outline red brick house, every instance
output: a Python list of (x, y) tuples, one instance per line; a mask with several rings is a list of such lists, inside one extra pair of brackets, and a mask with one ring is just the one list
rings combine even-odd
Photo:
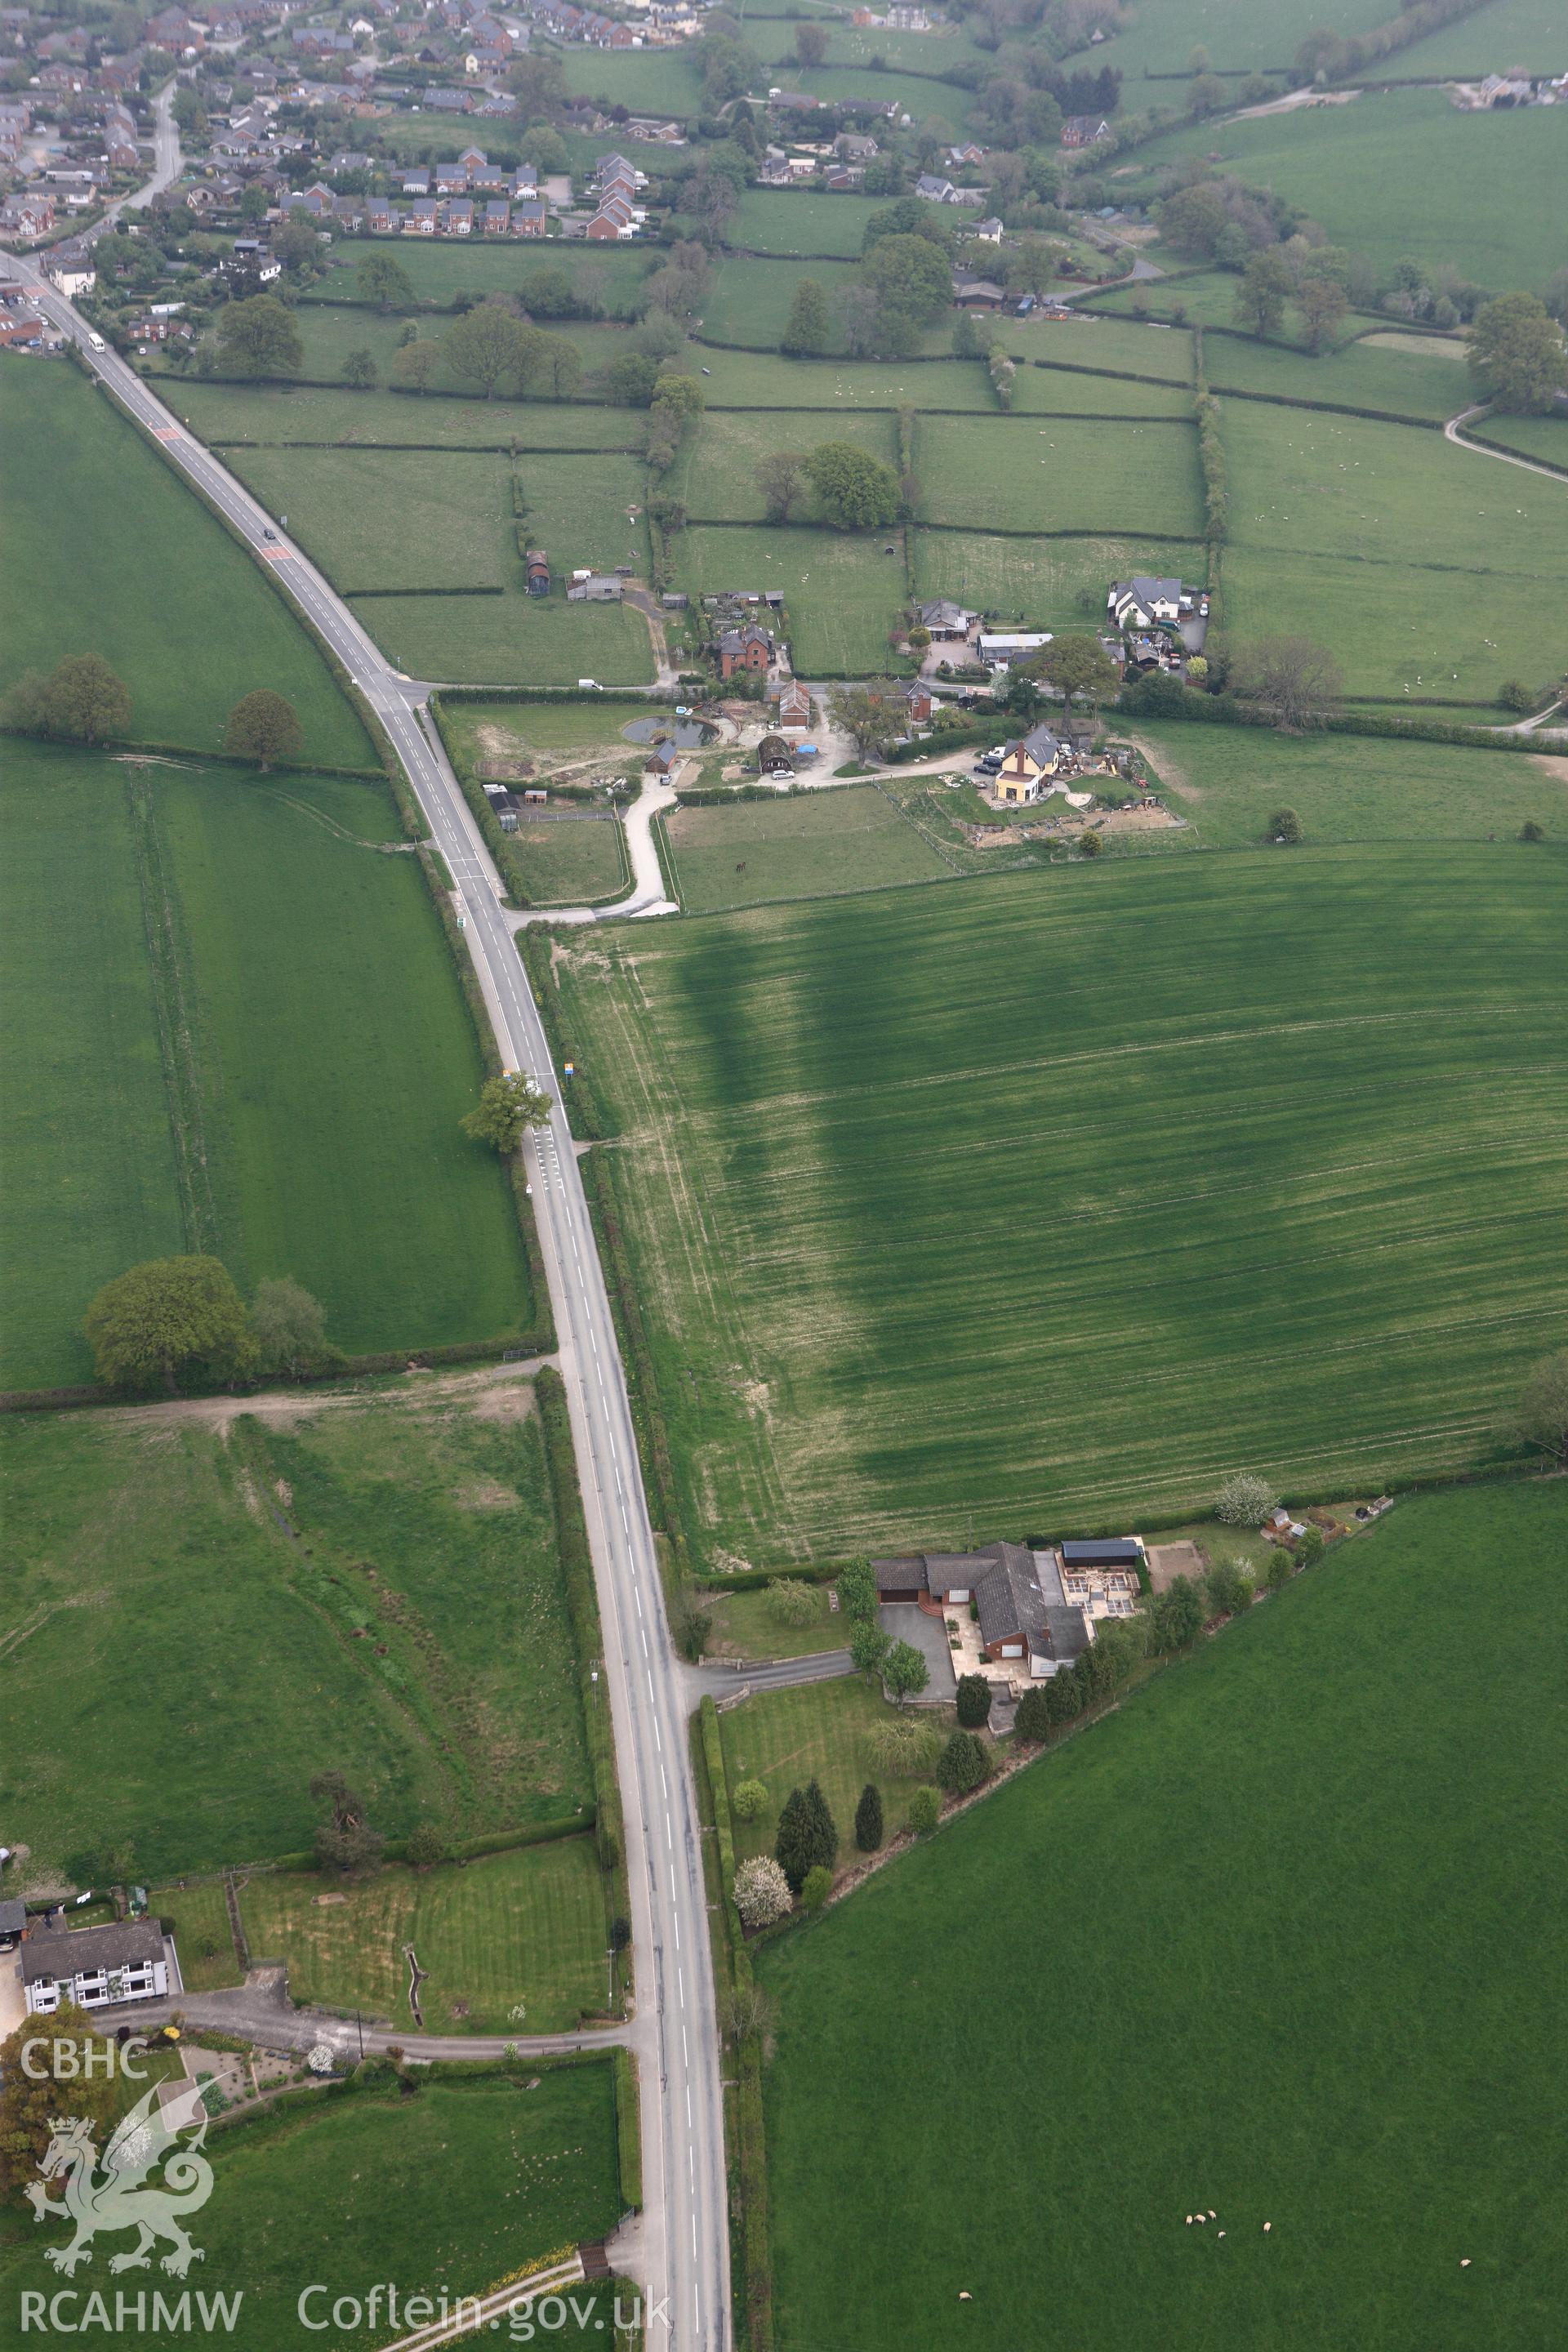
[(725, 632), (718, 641), (718, 655), (721, 679), (727, 680), (740, 669), (758, 675), (765, 673), (773, 661), (774, 642), (771, 632), (754, 624), (747, 624), (740, 628)]

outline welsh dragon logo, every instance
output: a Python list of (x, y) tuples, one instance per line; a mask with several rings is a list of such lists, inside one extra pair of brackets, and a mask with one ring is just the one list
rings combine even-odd
[[(100, 2168), (89, 2118), (51, 2118), (51, 2139), (37, 2167), (43, 2178), (25, 2191), (38, 2221), (52, 2216), (74, 2222), (75, 2233), (68, 2245), (46, 2249), (46, 2260), (68, 2276), (92, 2257), (92, 2240), (100, 2233), (134, 2229), (140, 2233), (136, 2246), (110, 2259), (110, 2273), (150, 2267), (153, 2247), (162, 2240), (171, 2246), (160, 2263), (164, 2272), (184, 2278), (192, 2262), (205, 2259), (182, 2225), (183, 2217), (197, 2212), (211, 2195), (214, 2172), (201, 2150), (208, 2125), (205, 2115), (193, 2140), (184, 2146), (159, 2112), (155, 2084), (122, 2119), (104, 2152)], [(63, 2200), (50, 2200), (47, 2186), (64, 2174)], [(148, 2177), (162, 2166), (163, 2188), (148, 2188)]]

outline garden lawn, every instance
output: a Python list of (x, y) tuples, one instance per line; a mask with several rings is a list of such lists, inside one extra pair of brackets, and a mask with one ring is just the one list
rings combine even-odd
[(195, 1993), (236, 1988), (244, 1982), (244, 1974), (236, 1953), (224, 1884), (212, 1879), (199, 1885), (154, 1887), (150, 1894), (150, 1910), (168, 1923), (175, 1938), (182, 1982), (186, 1991)]
[(1143, 542), (1134, 539), (993, 537), (960, 530), (917, 530), (913, 533), (914, 591), (921, 601), (947, 596), (1007, 621), (1022, 618), (1058, 630), (1083, 630), (1099, 625), (1104, 614), (1106, 590), (1111, 581), (1151, 571), (1202, 580), (1205, 555), (1201, 543)]
[(952, 870), (883, 793), (866, 785), (779, 800), (674, 810), (663, 821), (682, 907), (689, 912), (705, 912), (794, 898), (826, 896), (945, 878)]
[(753, 187), (745, 191), (739, 214), (728, 230), (728, 241), (735, 249), (811, 259), (836, 257), (845, 260), (858, 260), (862, 251), (866, 228), (875, 213), (886, 210), (889, 199)]
[[(756, 470), (763, 459), (788, 449), (807, 455), (827, 442), (847, 442), (898, 471), (898, 420), (887, 412), (846, 415), (816, 412), (806, 415), (777, 411), (744, 413), (727, 411), (703, 416), (700, 431), (689, 435), (672, 472), (671, 486), (695, 521), (762, 522), (766, 509)], [(802, 520), (810, 519), (816, 499), (808, 482), (795, 512)]]
[(791, 632), (791, 656), (795, 672), (805, 677), (868, 675), (886, 669), (889, 635), (902, 613), (906, 590), (900, 530), (855, 535), (800, 527), (709, 527), (689, 528), (671, 541), (679, 585), (692, 594), (780, 588), (787, 598)]
[(263, 686), (285, 694), (300, 714), (308, 759), (326, 765), (373, 765), (369, 740), (311, 640), (254, 564), (129, 422), (77, 369), (16, 355), (1, 357), (0, 498), (7, 518), (7, 558), (0, 588), (0, 690), (29, 669), (51, 670), (65, 656), (94, 651), (107, 659), (132, 691), (133, 737), (208, 750), (219, 747), (229, 710), (243, 695)]
[[(773, 1851), (780, 1811), (793, 1789), (817, 1779), (838, 1832), (839, 1846), (835, 1869), (837, 1875), (858, 1860), (854, 1841), (854, 1813), (862, 1790), (869, 1780), (881, 1787), (886, 1833), (890, 1836), (906, 1825), (907, 1806), (920, 1778), (889, 1776), (875, 1767), (868, 1751), (868, 1734), (897, 1712), (877, 1689), (858, 1675), (758, 1694), (720, 1718), (730, 1790), (744, 1780), (762, 1780), (768, 1791), (768, 1807), (754, 1822), (733, 1822), (738, 1860)], [(950, 1711), (921, 1708), (918, 1719), (946, 1734), (954, 1720)]]
[(702, 1593), (702, 1606), (711, 1612), (712, 1629), (706, 1654), (710, 1657), (736, 1656), (752, 1660), (814, 1655), (847, 1647), (851, 1628), (845, 1613), (830, 1610), (827, 1586), (815, 1583), (806, 1587), (812, 1601), (812, 1614), (804, 1624), (785, 1623), (779, 1614), (772, 1593), (767, 1588)]
[(37, 1388), (89, 1377), (91, 1359), (77, 1328), (91, 1297), (127, 1265), (183, 1247), (176, 1171), (123, 770), (97, 754), (8, 741), (0, 868), (0, 1065), (6, 1106), (0, 1151), (0, 1389)]
[(510, 845), (529, 902), (539, 907), (595, 903), (615, 898), (629, 889), (632, 880), (619, 821), (612, 817), (587, 819), (531, 818), (523, 814)]
[[(1130, 731), (1147, 751), (1173, 805), (1188, 817), (1204, 846), (1251, 846), (1265, 839), (1269, 817), (1282, 805), (1293, 806), (1300, 816), (1307, 844), (1509, 840), (1532, 817), (1555, 839), (1568, 838), (1568, 763), (1531, 756), (1411, 741), (1329, 734), (1290, 737), (1262, 730), (1133, 721)], [(1479, 723), (1506, 722), (1507, 714), (1493, 709)], [(1413, 716), (1466, 719), (1467, 713), (1441, 711)]]
[[(1052, 2336), (1086, 2352), (1158, 2343), (1178, 2352), (1336, 2352), (1373, 2340), (1387, 2352), (1523, 2352), (1552, 2338), (1565, 2284), (1560, 2218), (1552, 2197), (1564, 2047), (1556, 1891), (1568, 1859), (1557, 1792), (1568, 1766), (1554, 1664), (1562, 1648), (1568, 1494), (1543, 1484), (1417, 1497), (871, 1881), (818, 1924), (757, 1954), (776, 2051), (763, 2076), (779, 2352), (840, 2341), (846, 2277), (854, 2274), (857, 2341), (879, 2352), (930, 2336), (930, 2315), (968, 2293), (984, 2341), (1037, 2341), (1042, 2282), (1019, 2245), (1048, 2247)], [(1115, 2025), (1054, 2037), (1049, 2095), (1018, 2096), (1020, 2060), (1067, 1987), (1105, 1986)], [(1470, 1640), (1478, 1592), (1510, 1592), (1478, 1675)], [(941, 2199), (907, 2152), (941, 2148)], [(866, 2182), (878, 2182), (879, 2227), (864, 2227)]]
[(923, 487), (923, 520), (971, 530), (1078, 531), (1109, 535), (1136, 532), (1190, 538), (1201, 530), (1196, 435), (1191, 424), (1165, 421), (1104, 423), (1071, 417), (1043, 422), (1015, 415), (974, 423), (936, 416), (922, 418), (916, 438), (916, 473)]
[[(239, 2309), (223, 2340), (239, 2352), (294, 2352), (306, 2326), (329, 2322), (335, 2299), (361, 2314), (352, 2335), (303, 2339), (377, 2347), (406, 2335), (404, 2306), (421, 2295), (438, 2315), (442, 2297), (479, 2296), (536, 2258), (607, 2235), (620, 2215), (612, 2066), (606, 2060), (574, 2067), (537, 2066), (462, 2081), (442, 2072), (419, 2075), (417, 2095), (308, 2092), (210, 2140), (216, 2186), (194, 2231), (204, 2258), (188, 2283), (159, 2279), (165, 2303), (178, 2310), (183, 2284), (197, 2297), (227, 2294)], [(12, 2308), (23, 2288), (51, 2294), (60, 2283), (45, 2263), (45, 2246), (66, 2243), (60, 2223), (0, 2242), (0, 2286)], [(575, 2301), (595, 2339), (611, 2347), (612, 2297), (579, 2287)], [(191, 2336), (157, 2326), (153, 2293), (147, 2293), (147, 2322), (136, 2339), (151, 2352), (182, 2352)], [(397, 2322), (387, 2319), (387, 2286), (398, 2294)], [(368, 2300), (375, 2286), (383, 2290), (372, 2318)], [(302, 2291), (326, 2286), (303, 2304)]]
[(554, 2032), (575, 2027), (583, 2011), (602, 2011), (607, 1992), (604, 1881), (593, 1837), (584, 1834), (419, 1872), (395, 1864), (343, 1888), (344, 1900), (321, 1904), (319, 1874), (259, 1873), (240, 1889), (241, 1913), (252, 1955), (287, 1960), (293, 2000), (358, 2009), (414, 2031), (405, 1949), (413, 1946), (423, 1975), (418, 1998), (426, 2032)]
[(623, 450), (633, 446), (642, 427), (628, 411), (584, 404), (416, 396), (383, 390), (363, 393), (332, 387), (268, 387), (188, 381), (160, 385), (161, 394), (202, 438), (220, 451), (234, 444), (318, 443), (347, 446), (485, 448), (509, 454), (514, 441), (520, 450), (573, 448)]
[[(1447, 264), (1496, 291), (1542, 286), (1561, 259), (1560, 205), (1542, 201), (1542, 191), (1562, 189), (1568, 166), (1568, 116), (1551, 107), (1460, 113), (1444, 91), (1429, 89), (1364, 94), (1349, 103), (1246, 121), (1207, 121), (1167, 135), (1138, 151), (1139, 164), (1160, 168), (1190, 154), (1218, 154), (1224, 168), (1302, 208), (1325, 227), (1331, 240), (1364, 254), (1384, 273), (1405, 256), (1434, 269)], [(1449, 29), (1489, 53), (1489, 39), (1479, 23)], [(1405, 74), (1412, 51), (1389, 61)]]
[(1368, 859), (1360, 848), (1142, 860), (997, 877), (979, 886), (698, 919), (638, 943), (635, 962), (564, 951), (561, 1014), (566, 1046), (590, 1070), (622, 1142), (605, 1162), (637, 1273), (685, 1512), (694, 1540), (755, 1561), (958, 1543), (1026, 1527), (1069, 1529), (1192, 1508), (1240, 1464), (1304, 1497), (1490, 1457), (1495, 1417), (1531, 1360), (1558, 1343), (1568, 1307), (1568, 1058), (1556, 1013), (1568, 977), (1562, 852), (1503, 843)]
[[(72, 1856), (132, 1844), (137, 1874), (152, 1878), (308, 1849), (319, 1814), (307, 1784), (324, 1761), (337, 1763), (366, 1798), (374, 1826), (398, 1838), (424, 1821), (462, 1838), (570, 1815), (591, 1796), (572, 1638), (529, 1387), (513, 1374), (486, 1370), (268, 1404), (227, 1432), (208, 1419), (153, 1413), (16, 1416), (0, 1423), (12, 1577), (0, 1622), (6, 1697), (5, 1804), (36, 1879), (100, 1874), (70, 1869)], [(276, 1505), (300, 1532), (296, 1543), (272, 1516)]]

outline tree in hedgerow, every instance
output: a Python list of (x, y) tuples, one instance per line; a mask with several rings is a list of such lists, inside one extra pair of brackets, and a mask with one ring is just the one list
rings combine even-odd
[(447, 1841), (441, 1830), (433, 1823), (426, 1822), (417, 1825), (409, 1836), (406, 1846), (406, 1860), (413, 1867), (423, 1870), (433, 1866), (447, 1859), (449, 1849)]
[(899, 478), (893, 468), (869, 453), (846, 442), (826, 442), (810, 453), (805, 466), (824, 519), (832, 527), (846, 530), (885, 528), (896, 521), (900, 508)]
[(93, 1350), (97, 1377), (107, 1385), (134, 1390), (163, 1388), (175, 1394), (182, 1377), (194, 1371), (222, 1379), (243, 1368), (252, 1347), (245, 1307), (226, 1269), (214, 1256), (190, 1255), (143, 1262), (100, 1288), (88, 1309), (83, 1328)]
[(1152, 1611), (1152, 1646), (1159, 1652), (1167, 1653), (1186, 1647), (1202, 1631), (1207, 1617), (1205, 1597), (1191, 1579), (1178, 1576), (1165, 1591), (1155, 1598)]
[(519, 320), (499, 302), (486, 300), (458, 319), (442, 340), (441, 348), (447, 365), (454, 373), (479, 385), (487, 400), (493, 399), (498, 384), (522, 367), (527, 352), (526, 331)]
[(991, 1686), (984, 1675), (972, 1673), (959, 1677), (956, 1688), (956, 1713), (959, 1725), (969, 1729), (978, 1729), (988, 1722), (991, 1705)]
[(1205, 1582), (1210, 1607), (1215, 1613), (1233, 1616), (1240, 1613), (1251, 1605), (1257, 1586), (1251, 1569), (1245, 1560), (1230, 1558), (1215, 1561), (1206, 1572)]
[(262, 294), (226, 304), (219, 315), (216, 333), (221, 362), (237, 372), (258, 376), (286, 376), (299, 374), (304, 364), (304, 344), (293, 313), (274, 296)]
[(1082, 1709), (1083, 1700), (1079, 1685), (1070, 1673), (1059, 1671), (1044, 1685), (1047, 1721), (1055, 1729), (1075, 1719)]
[(907, 1642), (900, 1640), (894, 1642), (882, 1668), (884, 1685), (891, 1696), (901, 1704), (926, 1689), (930, 1677), (929, 1664), (921, 1650)]
[(875, 1783), (868, 1783), (863, 1790), (857, 1808), (854, 1832), (857, 1847), (863, 1853), (877, 1852), (883, 1843), (884, 1832), (883, 1813), (879, 1792)]
[(821, 1908), (831, 1888), (833, 1873), (825, 1865), (817, 1864), (806, 1874), (800, 1892), (803, 1909), (813, 1910)]
[(760, 461), (754, 473), (763, 501), (767, 520), (780, 524), (788, 523), (807, 488), (806, 457), (803, 452), (780, 451), (772, 453)]
[(803, 69), (819, 68), (826, 59), (829, 45), (829, 32), (826, 26), (818, 23), (801, 23), (796, 25), (794, 37), (795, 60)]
[(1105, 845), (1103, 835), (1089, 829), (1079, 837), (1076, 845), (1079, 854), (1091, 859), (1099, 858), (1104, 854)]
[(20, 733), (98, 742), (129, 730), (132, 706), (127, 688), (100, 655), (68, 656), (47, 676), (31, 671), (22, 674), (5, 698), (5, 722)]
[(392, 361), (391, 380), (397, 388), (422, 393), (426, 391), (439, 369), (443, 347), (433, 339), (421, 339), (416, 337), (396, 349)]
[(766, 1786), (761, 1780), (752, 1779), (739, 1781), (731, 1791), (731, 1807), (736, 1819), (748, 1822), (760, 1817), (766, 1809), (768, 1801)]
[(388, 255), (374, 252), (361, 262), (355, 271), (357, 290), (365, 300), (376, 302), (384, 311), (413, 304), (416, 291), (406, 271), (399, 262)]
[(517, 1150), (524, 1129), (547, 1123), (553, 1100), (524, 1073), (506, 1072), (489, 1079), (481, 1089), (479, 1105), (459, 1121), (465, 1132), (477, 1140), (490, 1143), (504, 1159)]
[(848, 1647), (856, 1671), (868, 1675), (883, 1671), (892, 1645), (890, 1638), (879, 1624), (874, 1619), (854, 1621)]
[(938, 1762), (937, 1776), (939, 1785), (952, 1794), (966, 1794), (978, 1787), (987, 1775), (989, 1761), (984, 1744), (973, 1730), (957, 1729), (952, 1735)]
[(1568, 1464), (1568, 1348), (1543, 1356), (1531, 1366), (1505, 1423), (1506, 1433), (1516, 1442), (1533, 1446), (1560, 1464)]
[(736, 1906), (743, 1925), (752, 1929), (771, 1925), (786, 1916), (792, 1905), (792, 1891), (783, 1870), (773, 1857), (757, 1856), (741, 1864), (735, 1874), (732, 1890)]
[(1280, 731), (1298, 732), (1321, 724), (1336, 711), (1342, 691), (1342, 671), (1333, 655), (1310, 638), (1281, 636), (1253, 641), (1237, 647), (1230, 680), (1239, 699), (1257, 704)]
[(100, 2144), (120, 2104), (120, 2084), (113, 2071), (113, 2042), (102, 2036), (92, 2015), (67, 2000), (47, 2016), (26, 2015), (0, 2047), (0, 2202), (18, 2202), (35, 2186), (55, 2187), (39, 2173), (39, 2163), (64, 2119), (82, 2119)]
[(1234, 301), (1237, 320), (1258, 337), (1279, 329), (1283, 322), (1286, 304), (1295, 290), (1289, 267), (1279, 251), (1269, 249), (1254, 253), (1247, 261)]
[(928, 1834), (937, 1827), (941, 1812), (941, 1794), (937, 1788), (923, 1784), (913, 1791), (910, 1801), (908, 1814), (910, 1827), (919, 1834)]
[(770, 1609), (773, 1616), (787, 1627), (799, 1628), (810, 1623), (817, 1614), (817, 1597), (814, 1587), (800, 1579), (780, 1578), (772, 1580), (767, 1588)]
[(629, 407), (649, 407), (659, 378), (660, 361), (651, 353), (633, 349), (619, 352), (605, 371), (605, 382), (607, 396), (613, 404)]
[(1266, 840), (1287, 845), (1297, 845), (1302, 841), (1303, 830), (1300, 814), (1293, 807), (1284, 806), (1275, 811), (1268, 819), (1265, 830)]
[(1510, 292), (1485, 304), (1478, 312), (1468, 335), (1468, 360), (1477, 384), (1499, 408), (1522, 415), (1547, 413), (1568, 384), (1568, 352), (1562, 330), (1542, 301), (1527, 292)]
[(1032, 1684), (1020, 1700), (1016, 1712), (1014, 1728), (1016, 1737), (1026, 1743), (1041, 1744), (1047, 1738), (1051, 1721), (1047, 1703), (1048, 1684)]
[(309, 1784), (311, 1799), (329, 1807), (329, 1819), (316, 1830), (314, 1846), (319, 1868), (341, 1875), (354, 1874), (373, 1868), (380, 1859), (385, 1840), (369, 1825), (365, 1801), (350, 1785), (342, 1771), (331, 1768), (317, 1773)]
[(226, 727), (225, 749), (234, 755), (252, 760), (264, 773), (278, 761), (298, 761), (304, 748), (303, 730), (296, 709), (285, 697), (271, 689), (258, 688), (243, 697), (232, 709)]
[(712, 1612), (703, 1608), (689, 1590), (679, 1595), (671, 1612), (671, 1633), (680, 1655), (692, 1664), (699, 1664), (706, 1652), (712, 1630)]
[(1322, 274), (1305, 277), (1295, 298), (1308, 350), (1316, 357), (1331, 343), (1349, 309), (1349, 295), (1334, 279)]
[(360, 347), (349, 352), (344, 359), (341, 372), (343, 383), (351, 389), (373, 389), (377, 381), (378, 370), (374, 355), (367, 348)]
[(1121, 670), (1092, 635), (1068, 633), (1057, 638), (1026, 664), (1026, 674), (1050, 686), (1062, 695), (1066, 709), (1070, 713), (1075, 699), (1082, 699), (1092, 708), (1116, 692), (1121, 683)]
[(793, 1789), (780, 1813), (773, 1854), (793, 1892), (798, 1894), (809, 1871), (817, 1864), (831, 1865), (837, 1850), (837, 1832), (818, 1783), (814, 1780), (805, 1788)]
[(830, 338), (831, 327), (825, 289), (819, 280), (807, 277), (797, 279), (790, 310), (779, 347), (784, 354), (794, 356), (815, 356), (824, 353)]
[(876, 1580), (868, 1561), (863, 1557), (852, 1559), (837, 1573), (836, 1587), (841, 1609), (853, 1619), (875, 1619), (878, 1606)]
[(1225, 1481), (1215, 1498), (1215, 1516), (1225, 1525), (1260, 1528), (1279, 1503), (1278, 1493), (1266, 1479), (1250, 1473), (1236, 1473)]
[(266, 1373), (299, 1379), (320, 1368), (331, 1352), (326, 1340), (324, 1313), (320, 1302), (290, 1276), (266, 1280), (258, 1285), (249, 1311), (257, 1370)]

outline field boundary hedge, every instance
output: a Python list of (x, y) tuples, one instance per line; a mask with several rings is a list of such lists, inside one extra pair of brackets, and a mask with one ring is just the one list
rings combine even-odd
[(521, 686), (497, 687), (447, 685), (430, 696), (430, 706), (434, 713), (439, 704), (453, 702), (541, 703), (547, 704), (657, 700), (674, 694), (674, 688), (606, 687), (589, 689), (572, 687), (551, 688)]
[(380, 598), (489, 597), (505, 595), (506, 590), (501, 584), (493, 585), (406, 587), (387, 588), (345, 589), (339, 592), (346, 601), (363, 601)]
[(643, 2204), (642, 2149), (637, 2072), (631, 2053), (625, 2046), (616, 2046), (612, 2056), (616, 2129), (618, 2174), (622, 2198), (627, 2210), (641, 2211)]
[(1458, 428), (1460, 439), (1482, 450), (1500, 450), (1560, 478), (1568, 479), (1568, 467), (1558, 467), (1535, 454), (1489, 435), (1484, 436), (1472, 429), (1461, 426)]
[(379, 784), (385, 781), (381, 768), (353, 768), (302, 761), (275, 761), (264, 772), (250, 756), (136, 737), (108, 736), (100, 743), (89, 744), (77, 738), (35, 736), (29, 730), (0, 719), (0, 738), (53, 742), (76, 751), (98, 751), (109, 756), (117, 752), (151, 753), (240, 770), (251, 775), (316, 775), (331, 779)]
[[(1520, 735), (1502, 726), (1497, 729), (1416, 719), (1402, 720), (1365, 712), (1342, 711), (1323, 720), (1323, 732), (1422, 740), (1508, 752), (1539, 751), (1555, 730)], [(1265, 712), (1226, 695), (1199, 694), (1188, 688), (1148, 707), (1123, 698), (1118, 707), (1124, 718), (1166, 719), (1198, 723), (1270, 729), (1275, 723)], [(1545, 748), (1554, 748), (1549, 739)]]
[[(545, 1366), (534, 1381), (554, 1512), (557, 1540), (577, 1656), (579, 1684), (595, 1794), (595, 1840), (612, 1916), (629, 1918), (630, 1906), (624, 1818), (616, 1772), (615, 1742), (606, 1681), (594, 1679), (594, 1668), (604, 1660), (605, 1649), (591, 1551), (583, 1507), (564, 1384), (558, 1371)], [(624, 1982), (631, 1963), (619, 1954), (616, 1964)]]
[[(439, 1867), (592, 1833), (595, 1815), (590, 1805), (582, 1812), (448, 1843)], [(313, 1850), (299, 1850), (251, 1860), (189, 1871), (171, 1871), (160, 1874), (159, 1885), (163, 1892), (184, 1891), (225, 1883), (232, 1872), (249, 1877), (280, 1872), (309, 1873), (319, 1869)], [(382, 1863), (407, 1866), (407, 1840), (389, 1840), (383, 1848)]]
[[(763, 2085), (763, 2031), (758, 2022), (737, 2036), (738, 2077), (734, 2088), (734, 2189), (739, 2207), (734, 2249), (739, 2258), (749, 2352), (774, 2352), (773, 2287)], [(733, 1895), (736, 1861), (727, 1770), (715, 1704), (711, 1695), (704, 1695), (691, 1735), (700, 1808), (705, 1792), (713, 1816), (723, 1931), (713, 1930), (716, 1955), (738, 2000), (754, 1987), (753, 1965)]]

